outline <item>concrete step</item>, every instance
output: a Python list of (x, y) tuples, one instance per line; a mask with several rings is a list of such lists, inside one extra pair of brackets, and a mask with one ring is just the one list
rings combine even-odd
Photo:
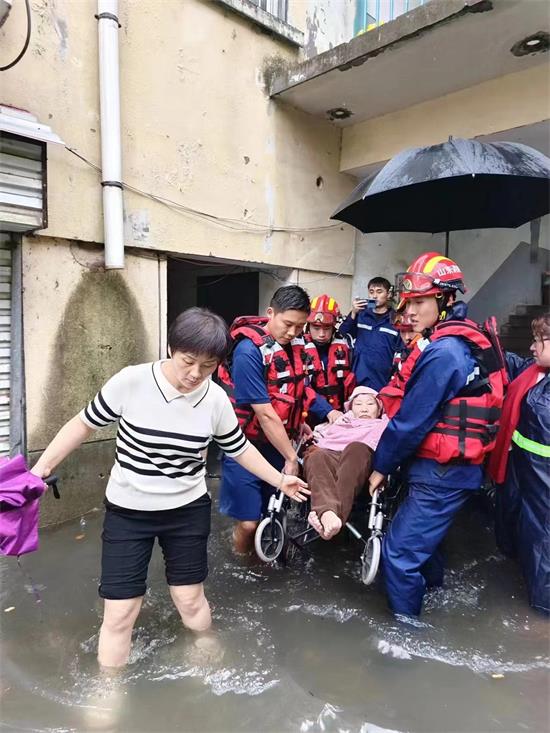
[(519, 316), (523, 316), (530, 317), (531, 319), (548, 312), (548, 306), (544, 305), (532, 305), (522, 304), (516, 306), (515, 315)]

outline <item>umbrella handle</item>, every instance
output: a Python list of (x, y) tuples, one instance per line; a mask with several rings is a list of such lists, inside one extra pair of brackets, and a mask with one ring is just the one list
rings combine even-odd
[(44, 484), (52, 488), (53, 494), (55, 499), (60, 499), (60, 493), (57, 484), (59, 480), (58, 476), (54, 474), (44, 479)]

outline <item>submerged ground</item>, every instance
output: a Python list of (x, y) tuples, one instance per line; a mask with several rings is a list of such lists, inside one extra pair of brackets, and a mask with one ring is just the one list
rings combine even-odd
[[(156, 548), (149, 575), (150, 588), (136, 630), (131, 663), (119, 677), (107, 682), (98, 676), (95, 655), (101, 608), (97, 593), (102, 510), (52, 530), (42, 531), (40, 552), (22, 559), (23, 572), (14, 558), (1, 559), (2, 679), (1, 730), (10, 731), (220, 731), (273, 731), (367, 733), (382, 731), (438, 732), (457, 731), (547, 731), (549, 727), (549, 622), (529, 609), (517, 567), (496, 552), (487, 518), (474, 504), (463, 513), (449, 541), (449, 570), (446, 587), (429, 595), (421, 623), (416, 628), (400, 625), (388, 614), (381, 589), (360, 585), (357, 543), (315, 543), (311, 558), (299, 557), (291, 567), (246, 566), (229, 552), (230, 524), (215, 513), (210, 549), (210, 574), (207, 585), (218, 632), (205, 651), (183, 630), (165, 587), (161, 554)], [(217, 480), (210, 481), (215, 497)]]

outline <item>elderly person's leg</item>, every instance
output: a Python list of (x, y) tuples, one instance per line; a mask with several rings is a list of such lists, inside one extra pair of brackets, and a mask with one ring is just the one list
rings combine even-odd
[(342, 525), (336, 513), (338, 502), (335, 489), (340, 453), (326, 449), (315, 449), (306, 454), (304, 465), (306, 477), (311, 491), (311, 511), (308, 517), (309, 522), (323, 539), (329, 539), (337, 533)]
[(353, 442), (342, 451), (339, 464), (335, 489), (338, 502), (336, 512), (341, 521), (345, 523), (350, 515), (355, 498), (366, 484), (371, 471), (373, 452), (367, 445), (357, 442)]

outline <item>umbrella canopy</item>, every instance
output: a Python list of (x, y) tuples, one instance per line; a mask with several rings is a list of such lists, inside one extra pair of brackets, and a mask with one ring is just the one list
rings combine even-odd
[(522, 144), (504, 142), (486, 143), (465, 139), (451, 139), (443, 144), (405, 150), (393, 158), (375, 174), (363, 180), (330, 218), (348, 223), (363, 232), (383, 232), (412, 231), (433, 233), (446, 231), (485, 228), (514, 228), (550, 212), (550, 159), (538, 151)]

